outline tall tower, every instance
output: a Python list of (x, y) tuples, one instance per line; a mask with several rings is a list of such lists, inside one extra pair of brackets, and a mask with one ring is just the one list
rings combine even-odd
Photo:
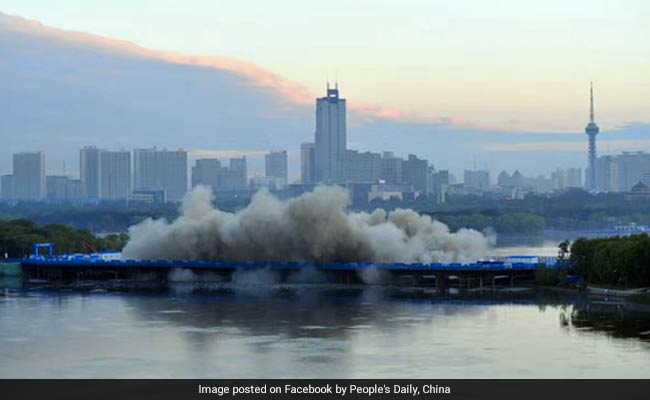
[(589, 143), (588, 152), (588, 168), (587, 187), (590, 192), (596, 192), (596, 137), (599, 132), (599, 126), (595, 123), (594, 108), (593, 83), (592, 81), (590, 89), (590, 121), (585, 128), (585, 132), (588, 136)]
[(318, 182), (329, 183), (335, 183), (341, 181), (341, 173), (340, 173), (342, 158), (346, 150), (346, 100), (339, 97), (338, 83), (333, 89), (327, 84), (327, 96), (316, 100), (316, 123), (314, 153), (315, 163), (315, 179)]

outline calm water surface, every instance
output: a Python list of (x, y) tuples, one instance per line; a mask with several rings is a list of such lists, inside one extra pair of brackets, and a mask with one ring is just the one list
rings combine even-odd
[(123, 293), (99, 290), (21, 288), (21, 284), (7, 278), (0, 285), (0, 377), (110, 378), (115, 377), (138, 378), (312, 377), (327, 378), (430, 377), (477, 378), (500, 377), (621, 377), (650, 378), (650, 320), (620, 305), (530, 293), (482, 297), (443, 296), (416, 290), (367, 287), (296, 285), (217, 287), (181, 283), (165, 291)]

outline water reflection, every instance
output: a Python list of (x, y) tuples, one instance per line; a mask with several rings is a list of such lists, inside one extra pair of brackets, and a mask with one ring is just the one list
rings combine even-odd
[(101, 285), (5, 287), (0, 298), (0, 359), (0, 377), (409, 377), (584, 377), (649, 376), (650, 348), (638, 316), (619, 306), (605, 308), (580, 296), (526, 290), (465, 295), (441, 295), (430, 289), (323, 285), (211, 286), (188, 283), (162, 287), (109, 287)]
[(585, 301), (574, 305), (569, 313), (562, 314), (567, 326), (573, 327), (576, 331), (583, 332), (594, 332), (604, 334), (616, 338), (632, 338), (650, 342), (650, 308), (630, 306), (620, 301), (604, 301), (600, 299), (593, 299), (590, 301)]

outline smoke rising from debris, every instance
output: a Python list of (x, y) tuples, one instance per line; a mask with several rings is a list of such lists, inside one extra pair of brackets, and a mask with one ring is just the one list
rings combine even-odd
[(295, 261), (318, 262), (376, 262), (380, 263), (401, 262), (457, 262), (474, 261), (485, 256), (495, 239), (474, 230), (464, 228), (452, 233), (446, 225), (412, 210), (398, 209), (389, 213), (379, 208), (370, 213), (348, 211), (349, 197), (345, 189), (338, 187), (320, 187), (297, 198), (281, 201), (264, 190), (256, 193), (248, 207), (235, 213), (221, 211), (213, 207), (213, 195), (209, 188), (199, 186), (186, 196), (181, 208), (181, 215), (171, 223), (163, 219), (148, 219), (129, 228), (130, 239), (122, 253), (123, 259), (225, 260), (232, 261)]

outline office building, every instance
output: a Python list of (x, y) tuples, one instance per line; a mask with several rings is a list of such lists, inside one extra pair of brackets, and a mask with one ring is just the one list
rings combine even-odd
[(272, 151), (265, 155), (265, 177), (271, 181), (271, 187), (277, 189), (282, 189), (288, 184), (288, 159), (286, 150), (281, 151)]
[(618, 176), (618, 191), (623, 192), (627, 192), (640, 181), (641, 181), (644, 174), (650, 172), (650, 154), (642, 152), (624, 152), (616, 157), (616, 160)]
[(16, 199), (33, 200), (42, 200), (45, 196), (45, 161), (43, 152), (32, 152), (28, 153), (19, 153), (13, 155), (14, 196)]
[(346, 149), (346, 100), (339, 97), (338, 84), (332, 90), (328, 83), (327, 90), (327, 96), (316, 100), (316, 123), (314, 152), (315, 158), (315, 182), (334, 183), (341, 181), (340, 165)]
[(47, 175), (46, 178), (46, 198), (49, 200), (58, 200), (67, 199), (67, 186), (68, 176), (62, 175)]
[(301, 184), (311, 184), (315, 183), (315, 143), (301, 143)]
[(402, 172), (403, 159), (399, 157), (394, 156), (393, 152), (383, 152), (381, 163), (381, 179), (385, 181), (385, 183), (390, 184), (403, 184), (403, 170)]
[(427, 194), (433, 195), (434, 199), (437, 204), (444, 204), (446, 200), (447, 189), (450, 185), (452, 183), (450, 174), (448, 170), (444, 170), (436, 171), (433, 167), (429, 167), (428, 174), (428, 182), (427, 187), (428, 189)]
[[(618, 176), (618, 165), (615, 157), (611, 156), (601, 156), (596, 159), (595, 168), (596, 185), (595, 190), (599, 192), (615, 192), (619, 191)], [(589, 178), (588, 173), (586, 178)]]
[(199, 185), (210, 186), (214, 191), (219, 185), (219, 178), (222, 167), (221, 162), (217, 158), (213, 159), (198, 159), (196, 160), (191, 172), (191, 184), (193, 188)]
[(154, 147), (149, 149), (134, 149), (133, 154), (134, 178), (134, 190), (165, 190), (167, 200), (172, 201), (180, 201), (187, 192), (187, 152), (182, 150), (159, 150)]
[(80, 179), (82, 187), (83, 196), (89, 198), (96, 199), (100, 198), (101, 184), (100, 157), (101, 150), (93, 146), (86, 146), (80, 150), (80, 155), (79, 159), (80, 165)]
[(224, 182), (224, 186), (229, 190), (245, 190), (248, 188), (247, 175), (247, 161), (245, 157), (239, 158), (231, 158), (229, 161), (229, 170), (227, 175), (226, 173), (226, 179)]
[(231, 158), (229, 162), (229, 166), (223, 166), (221, 162), (217, 159), (198, 159), (192, 169), (192, 186), (203, 185), (211, 187), (213, 192), (246, 190), (248, 188), (247, 179), (247, 167), (245, 157), (240, 158)]
[(346, 150), (341, 163), (341, 178), (342, 182), (361, 183), (375, 183), (381, 178), (381, 155), (378, 153), (365, 152), (361, 153), (355, 150)]
[(8, 174), (2, 176), (0, 182), (0, 190), (1, 198), (7, 200), (15, 198), (14, 191), (14, 175)]
[(99, 197), (107, 199), (127, 199), (131, 193), (132, 189), (131, 178), (131, 152), (126, 150), (116, 151), (104, 151), (99, 152), (100, 166), (100, 188)]
[(565, 189), (574, 188), (582, 188), (582, 170), (579, 168), (568, 168), (565, 172), (565, 176), (564, 187)]
[(464, 186), (469, 189), (472, 189), (480, 191), (485, 191), (489, 190), (490, 186), (490, 175), (488, 170), (464, 170)]
[(413, 190), (417, 192), (426, 193), (427, 189), (427, 180), (428, 160), (420, 159), (415, 155), (409, 154), (407, 160), (402, 161), (402, 168), (403, 182), (406, 184), (410, 184), (413, 186)]

